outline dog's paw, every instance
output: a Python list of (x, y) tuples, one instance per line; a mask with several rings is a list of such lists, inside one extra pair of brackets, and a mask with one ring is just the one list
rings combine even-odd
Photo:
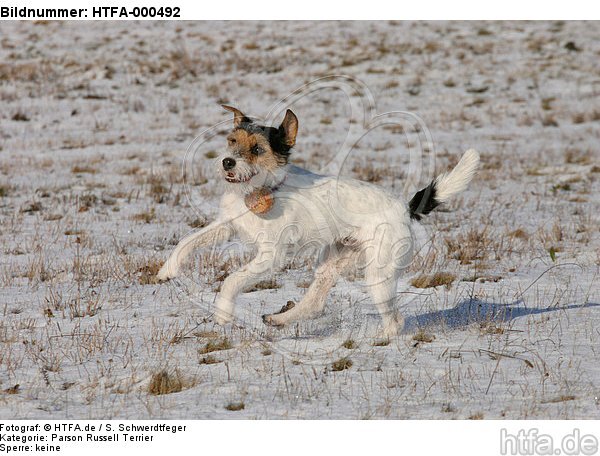
[(217, 309), (215, 310), (213, 318), (214, 322), (222, 326), (226, 325), (233, 322), (234, 318), (233, 317), (233, 313), (230, 311), (225, 310), (221, 308), (217, 307)]
[(263, 322), (268, 325), (279, 328), (283, 327), (287, 322), (287, 318), (284, 314), (293, 308), (294, 308), (295, 304), (293, 301), (288, 301), (277, 313), (271, 314), (266, 314), (262, 316)]
[(395, 315), (393, 319), (384, 323), (383, 338), (390, 340), (396, 337), (400, 333), (404, 326), (404, 320), (400, 315)]
[(277, 314), (263, 314), (262, 317), (263, 323), (269, 326), (271, 326), (279, 329), (283, 328), (284, 324), (277, 319)]
[(167, 261), (161, 268), (157, 274), (157, 278), (159, 282), (164, 282), (174, 278), (178, 276), (178, 270), (170, 265), (168, 261)]
[(233, 319), (231, 316), (227, 315), (215, 314), (214, 319), (216, 324), (223, 326), (233, 321)]

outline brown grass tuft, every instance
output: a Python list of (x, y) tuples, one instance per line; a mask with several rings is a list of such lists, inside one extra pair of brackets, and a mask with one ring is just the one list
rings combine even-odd
[(152, 197), (154, 201), (158, 204), (164, 203), (166, 200), (166, 196), (170, 193), (170, 189), (165, 185), (165, 180), (163, 176), (156, 175), (152, 175), (147, 179), (147, 183), (149, 186), (148, 192), (148, 196)]
[(281, 287), (282, 286), (273, 279), (268, 279), (259, 282), (255, 284), (250, 288), (245, 291), (248, 292), (253, 292), (261, 290), (276, 289), (277, 289)]
[(187, 223), (192, 228), (198, 229), (207, 226), (208, 222), (205, 218), (196, 218)]
[(245, 405), (244, 402), (240, 402), (231, 402), (225, 406), (225, 409), (231, 411), (239, 411), (245, 409)]
[(445, 241), (448, 251), (450, 257), (457, 260), (462, 264), (470, 264), (475, 260), (480, 260), (484, 259), (493, 243), (487, 233), (485, 228), (481, 231), (472, 228), (468, 233), (458, 235), (456, 239), (446, 238)]
[(425, 331), (421, 329), (413, 336), (412, 340), (417, 341), (415, 342), (429, 343), (433, 342), (435, 340), (435, 336), (425, 332)]
[(415, 278), (411, 280), (411, 285), (416, 288), (426, 288), (435, 287), (443, 285), (450, 289), (451, 284), (456, 280), (456, 276), (454, 274), (442, 272), (439, 272), (432, 275), (428, 275), (422, 274)]
[(157, 284), (158, 282), (157, 274), (162, 266), (162, 262), (159, 260), (151, 260), (145, 265), (144, 265), (138, 269), (139, 277), (139, 285), (148, 285)]
[(233, 347), (229, 339), (225, 337), (221, 340), (209, 341), (204, 347), (199, 350), (199, 354), (205, 354), (217, 351), (229, 350)]
[(335, 371), (342, 371), (351, 368), (353, 364), (351, 360), (349, 358), (345, 357), (344, 357), (332, 363), (332, 370)]
[(156, 216), (154, 207), (150, 209), (150, 210), (135, 214), (131, 217), (132, 220), (147, 223), (149, 223), (154, 220)]
[(565, 153), (565, 162), (571, 164), (577, 164), (586, 165), (591, 163), (591, 151), (579, 150), (572, 148), (568, 148)]
[(346, 348), (347, 349), (354, 349), (358, 346), (354, 340), (350, 339), (348, 339), (342, 343), (342, 347)]
[(11, 118), (11, 120), (15, 121), (19, 121), (26, 122), (30, 120), (30, 119), (26, 114), (21, 111), (17, 111)]
[(517, 238), (520, 239), (525, 240), (529, 239), (529, 235), (527, 232), (520, 228), (517, 229), (509, 233), (509, 236), (513, 238)]
[(199, 364), (207, 364), (205, 365), (216, 364), (222, 362), (213, 356), (212, 355), (208, 355), (203, 357), (199, 360)]
[(71, 172), (74, 174), (95, 174), (98, 172), (96, 168), (90, 166), (84, 165), (75, 165), (71, 168)]
[(387, 338), (382, 338), (384, 339), (379, 339), (375, 340), (372, 344), (372, 346), (377, 347), (384, 347), (390, 345), (390, 340)]
[(177, 370), (170, 372), (164, 369), (152, 375), (148, 388), (148, 393), (155, 395), (161, 395), (175, 393), (192, 387), (197, 383), (193, 380), (184, 378), (182, 374)]
[(581, 124), (585, 122), (585, 114), (583, 113), (574, 113), (572, 117), (572, 122), (575, 124)]
[(551, 114), (548, 114), (542, 118), (542, 125), (546, 127), (557, 127), (559, 126), (558, 122), (555, 117)]
[(540, 402), (545, 404), (548, 403), (557, 403), (571, 401), (576, 399), (576, 396), (572, 395), (561, 395), (559, 396), (543, 400)]
[(379, 182), (387, 178), (394, 177), (394, 171), (388, 168), (374, 166), (372, 162), (364, 162), (366, 163), (355, 164), (352, 169), (353, 173), (355, 173), (356, 178), (363, 181), (375, 183)]

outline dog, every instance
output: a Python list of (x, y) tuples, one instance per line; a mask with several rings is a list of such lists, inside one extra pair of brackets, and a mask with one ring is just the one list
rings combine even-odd
[(393, 337), (403, 328), (404, 319), (394, 306), (397, 283), (401, 273), (412, 261), (414, 244), (411, 224), (466, 189), (479, 166), (479, 153), (472, 149), (466, 151), (454, 169), (435, 178), (428, 186), (417, 192), (407, 204), (380, 187), (353, 179), (319, 175), (290, 164), (289, 160), (298, 132), (298, 118), (289, 108), (278, 128), (259, 125), (236, 108), (223, 105), (224, 109), (234, 113), (233, 128), (228, 136), (225, 152), (217, 158), (218, 173), (226, 188), (220, 202), (219, 215), (214, 222), (180, 241), (157, 275), (160, 282), (177, 277), (182, 263), (194, 249), (213, 246), (239, 236), (243, 242), (254, 247), (256, 255), (249, 263), (225, 278), (216, 301), (214, 320), (223, 325), (233, 321), (235, 298), (247, 288), (262, 280), (284, 264), (288, 257), (311, 251), (318, 254), (319, 261), (314, 273), (314, 279), (299, 303), (288, 302), (279, 312), (262, 316), (267, 325), (279, 327), (317, 315), (324, 309), (328, 293), (339, 277), (354, 265), (361, 269), (365, 285), (382, 319), (384, 338)]

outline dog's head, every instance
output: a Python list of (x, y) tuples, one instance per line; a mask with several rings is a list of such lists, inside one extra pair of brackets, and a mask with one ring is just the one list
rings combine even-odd
[(219, 157), (217, 165), (224, 180), (235, 190), (247, 193), (258, 187), (277, 184), (283, 177), (291, 149), (295, 144), (298, 127), (298, 119), (291, 110), (287, 110), (284, 119), (278, 128), (262, 126), (254, 122), (237, 109), (223, 104), (223, 108), (234, 113), (233, 129), (227, 137), (227, 151)]

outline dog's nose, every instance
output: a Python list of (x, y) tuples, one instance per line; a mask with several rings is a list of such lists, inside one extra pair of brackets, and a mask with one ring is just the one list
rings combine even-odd
[(235, 167), (236, 163), (236, 161), (232, 158), (224, 158), (222, 162), (224, 170), (229, 170)]

